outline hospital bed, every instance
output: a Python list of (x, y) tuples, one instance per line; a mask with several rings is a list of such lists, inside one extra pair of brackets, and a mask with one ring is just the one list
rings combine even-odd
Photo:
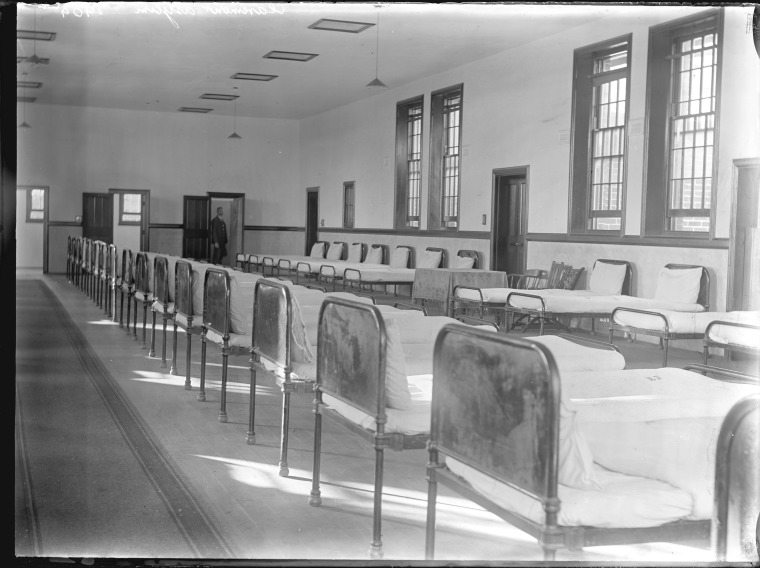
[(147, 328), (147, 311), (148, 307), (153, 301), (152, 294), (150, 290), (150, 260), (147, 252), (139, 252), (135, 255), (134, 272), (134, 289), (132, 293), (132, 298), (134, 301), (134, 308), (133, 331), (134, 339), (137, 340), (138, 303), (143, 306), (142, 332), (141, 348), (147, 348), (146, 336)]
[[(650, 299), (621, 294), (603, 294), (590, 291), (577, 293), (565, 291), (546, 291), (542, 294), (516, 291), (508, 295), (506, 309), (509, 314), (532, 314), (536, 317), (557, 322), (558, 317), (573, 318), (589, 317), (610, 319), (613, 309), (620, 307), (627, 307), (637, 309), (667, 309), (684, 312), (701, 312), (709, 309), (710, 281), (706, 268), (694, 265), (667, 264), (659, 273), (654, 297)], [(542, 324), (540, 333), (544, 333)]]
[[(177, 356), (177, 327), (182, 328), (186, 334), (186, 367), (184, 388), (191, 391), (191, 361), (192, 335), (200, 336), (202, 332), (202, 297), (196, 302), (195, 298), (201, 285), (199, 281), (199, 272), (193, 268), (193, 263), (185, 259), (177, 259), (174, 268), (174, 304), (172, 362), (170, 374), (178, 375)], [(200, 312), (196, 311), (196, 306), (200, 308)]]
[[(748, 316), (738, 316), (736, 321), (727, 321), (723, 319), (711, 322), (707, 325), (703, 338), (703, 363), (707, 365), (711, 348), (720, 348), (727, 352), (745, 353), (756, 357), (760, 356), (760, 324), (750, 315)], [(757, 314), (757, 312), (739, 312), (743, 314)], [(750, 321), (740, 321), (745, 318)]]
[[(611, 312), (609, 330), (610, 342), (613, 342), (615, 330), (629, 335), (636, 334), (658, 337), (664, 351), (663, 358), (663, 366), (667, 366), (669, 347), (671, 340), (703, 339), (708, 326), (717, 321), (733, 322), (756, 326), (760, 325), (760, 312), (739, 311), (725, 312), (682, 312), (664, 309), (645, 310), (628, 307), (617, 307)], [(726, 341), (729, 350), (732, 345), (739, 346), (752, 347), (752, 340), (756, 351), (760, 346), (757, 334), (748, 334), (744, 341), (737, 334), (736, 341)]]
[[(152, 318), (151, 344), (149, 354), (150, 358), (155, 356), (155, 337), (156, 315), (160, 313), (162, 324), (162, 345), (161, 368), (165, 368), (167, 364), (166, 359), (166, 339), (168, 322), (174, 320), (175, 312), (174, 292), (175, 278), (175, 264), (178, 258), (160, 255), (156, 255), (153, 260), (153, 302), (151, 307)], [(174, 369), (172, 368), (169, 374), (175, 374)]]
[[(380, 307), (339, 299), (326, 299), (320, 307), (314, 410), (315, 416), (313, 476), (309, 502), (312, 506), (320, 506), (322, 502), (320, 485), (322, 448), (322, 416), (331, 417), (375, 447), (375, 469), (373, 519), (373, 536), (370, 546), (370, 556), (377, 559), (383, 555), (382, 530), (382, 502), (384, 450), (400, 451), (426, 448), (429, 439), (431, 390), (434, 383), (433, 351), (437, 333), (448, 326), (467, 329), (476, 329), (486, 335), (496, 335), (494, 325), (469, 326), (446, 316), (415, 316), (412, 311), (391, 315)], [(618, 351), (607, 344), (589, 341), (576, 343), (571, 339), (554, 336), (545, 339), (553, 344), (561, 354), (562, 363), (580, 371), (594, 365), (617, 370), (624, 367), (625, 361)], [(461, 382), (464, 388), (469, 389), (468, 379)]]
[(259, 273), (265, 276), (272, 276), (279, 275), (284, 271), (290, 274), (291, 268), (295, 268), (298, 262), (307, 262), (311, 259), (325, 259), (329, 243), (325, 241), (316, 241), (312, 246), (309, 255), (281, 255), (270, 253), (254, 253), (248, 255), (249, 270)]
[(117, 285), (120, 295), (119, 327), (123, 327), (123, 323), (124, 301), (126, 296), (127, 304), (127, 309), (126, 330), (129, 334), (129, 329), (131, 314), (131, 305), (132, 295), (134, 291), (134, 255), (131, 249), (124, 248), (122, 252), (120, 276), (117, 281)]
[[(720, 428), (731, 408), (746, 396), (756, 396), (760, 385), (755, 377), (715, 368), (566, 372), (560, 369), (551, 350), (540, 342), (456, 327), (443, 328), (436, 343), (428, 467), (428, 499), (425, 558), (434, 559), (438, 484), (443, 484), (536, 539), (547, 560), (553, 560), (558, 549), (580, 550), (584, 547), (652, 542), (709, 543), (717, 458), (714, 449)], [(756, 448), (749, 459), (758, 459)], [(709, 371), (715, 378), (701, 375)]]

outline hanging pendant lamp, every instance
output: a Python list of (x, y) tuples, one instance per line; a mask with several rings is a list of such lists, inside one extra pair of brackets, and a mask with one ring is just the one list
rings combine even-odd
[(37, 9), (35, 4), (34, 11), (34, 28), (33, 51), (33, 55), (27, 58), (26, 62), (34, 66), (38, 64), (43, 60), (36, 55), (36, 15)]
[(31, 126), (25, 121), (26, 98), (26, 72), (23, 75), (23, 81), (24, 85), (23, 89), (23, 103), (22, 101), (23, 109), (23, 122), (17, 126), (20, 128), (27, 129)]
[(379, 36), (380, 22), (379, 24), (380, 16), (380, 5), (375, 5), (378, 9), (376, 32), (376, 69), (375, 78), (365, 86), (369, 88), (382, 89), (386, 89), (387, 85), (382, 81), (378, 78), (379, 56)]
[[(229, 138), (227, 139), (241, 139), (241, 136), (236, 133), (236, 97), (233, 101), (233, 106), (234, 104), (233, 111), (233, 133), (227, 137)], [(235, 92), (236, 91), (238, 87), (234, 87)]]

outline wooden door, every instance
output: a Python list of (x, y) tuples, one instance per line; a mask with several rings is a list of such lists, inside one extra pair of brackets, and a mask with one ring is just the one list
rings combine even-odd
[(198, 260), (209, 260), (210, 224), (211, 217), (210, 212), (211, 198), (207, 196), (183, 196), (183, 228), (182, 257)]
[(83, 215), (82, 236), (94, 240), (100, 240), (110, 245), (113, 241), (113, 208), (112, 195), (108, 193), (83, 193)]
[(319, 211), (318, 188), (307, 188), (307, 201), (306, 208), (307, 212), (306, 219), (306, 245), (305, 254), (309, 254), (314, 243), (318, 240), (319, 220)]
[(757, 294), (760, 289), (760, 262), (758, 258), (760, 251), (760, 234), (758, 226), (760, 183), (760, 158), (735, 160), (734, 182), (729, 247), (729, 265), (727, 310), (760, 310), (760, 301)]
[(492, 253), (491, 270), (504, 271), (509, 274), (523, 274), (526, 268), (526, 252), (525, 241), (526, 223), (527, 175), (520, 171), (514, 171), (510, 169), (503, 173), (498, 170), (494, 172), (493, 209), (492, 216)]

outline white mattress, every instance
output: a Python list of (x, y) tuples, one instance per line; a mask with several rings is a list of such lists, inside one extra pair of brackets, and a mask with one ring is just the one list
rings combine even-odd
[(562, 397), (571, 409), (575, 410), (595, 462), (615, 471), (664, 481), (688, 492), (693, 503), (689, 519), (709, 518), (713, 505), (715, 461), (715, 448), (721, 423), (732, 406), (744, 397), (760, 392), (760, 386), (718, 381), (694, 372), (675, 368), (662, 368), (603, 372), (569, 373), (562, 376)]
[[(228, 345), (232, 347), (250, 350), (252, 345), (252, 336), (249, 334), (240, 334), (231, 332), (230, 335)], [(221, 346), (223, 343), (222, 335), (211, 330), (207, 330), (206, 335), (206, 340), (214, 344)]]
[[(628, 307), (640, 309), (665, 309), (682, 312), (702, 312), (705, 308), (699, 304), (683, 303), (673, 303), (650, 299), (622, 295), (602, 296), (589, 294), (583, 295), (554, 294), (543, 294), (544, 308), (547, 312), (556, 313), (578, 313), (609, 314), (617, 307)], [(542, 309), (541, 302), (534, 298), (512, 295), (509, 301), (511, 307), (538, 310)], [(531, 294), (533, 291), (522, 291)]]
[[(756, 329), (741, 328), (728, 325), (715, 324), (710, 330), (709, 335), (709, 339), (717, 343), (737, 345), (755, 349), (760, 349), (760, 330)], [(760, 321), (749, 316), (738, 318), (736, 323), (741, 323), (749, 325), (760, 326)], [(720, 321), (725, 321), (722, 317)], [(756, 311), (751, 314), (757, 314)]]
[(622, 354), (614, 350), (598, 348), (582, 345), (561, 337), (552, 335), (530, 337), (528, 340), (542, 344), (550, 350), (561, 374), (585, 371), (601, 371), (606, 370), (615, 371), (624, 369), (626, 364), (625, 359)]
[(614, 320), (617, 324), (656, 331), (666, 331), (666, 321), (668, 331), (676, 333), (685, 333), (697, 335), (703, 335), (709, 323), (716, 321), (724, 321), (744, 323), (752, 325), (760, 325), (760, 312), (743, 312), (739, 311), (727, 312), (683, 312), (661, 309), (657, 309), (649, 311), (662, 315), (665, 319), (656, 315), (622, 310), (615, 313)]
[(376, 265), (375, 267), (363, 266), (360, 270), (360, 275), (355, 272), (344, 273), (344, 279), (357, 281), (361, 278), (362, 283), (404, 282), (413, 283), (415, 276), (415, 269), (411, 268), (392, 268), (386, 265)]
[[(621, 528), (652, 527), (686, 518), (692, 513), (690, 494), (662, 481), (626, 475), (595, 466), (595, 474), (602, 490), (581, 490), (558, 484), (558, 495), (561, 505), (558, 515), (558, 524), (565, 526), (588, 526), (606, 528)], [(446, 465), (450, 471), (466, 480), (477, 491), (499, 506), (538, 523), (545, 522), (545, 514), (539, 501), (457, 460), (446, 456)]]
[[(293, 363), (291, 370), (291, 380), (296, 381), (314, 382), (316, 379), (316, 364), (297, 363)], [(278, 381), (284, 380), (284, 374), (282, 367), (275, 365), (265, 358), (261, 358), (261, 363), (267, 370), (275, 376)]]
[[(386, 433), (400, 433), (408, 435), (423, 434), (429, 432), (431, 420), (432, 374), (408, 376), (409, 389), (412, 400), (412, 406), (410, 410), (385, 409), (387, 420), (384, 429)], [(343, 402), (332, 396), (325, 393), (322, 401), (342, 416), (354, 423), (372, 432), (376, 430), (375, 416), (366, 413), (354, 406)]]

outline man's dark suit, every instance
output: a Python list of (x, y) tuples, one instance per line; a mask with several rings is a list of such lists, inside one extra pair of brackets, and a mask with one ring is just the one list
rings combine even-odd
[[(220, 264), (222, 260), (227, 255), (226, 244), (228, 243), (225, 222), (217, 216), (211, 222), (211, 235), (212, 257), (212, 264)], [(218, 247), (214, 246), (216, 244), (220, 245)]]

